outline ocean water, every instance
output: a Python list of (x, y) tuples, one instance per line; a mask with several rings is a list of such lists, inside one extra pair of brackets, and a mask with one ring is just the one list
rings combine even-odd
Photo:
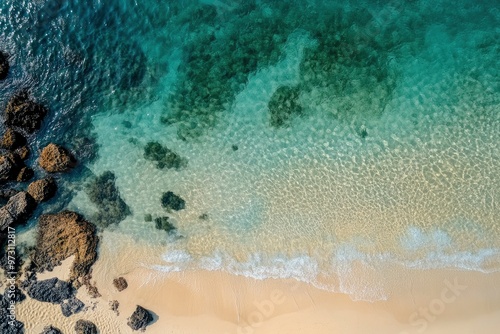
[[(49, 105), (52, 112), (36, 143), (59, 140), (81, 154), (84, 167), (66, 182), (69, 208), (90, 216), (98, 210), (83, 190), (88, 175), (112, 171), (116, 177), (116, 185), (131, 214), (104, 234), (110, 243), (131, 237), (155, 248), (164, 260), (150, 265), (160, 272), (201, 269), (226, 271), (255, 278), (294, 278), (328, 290), (349, 293), (353, 299), (375, 300), (388, 298), (383, 284), (386, 264), (397, 263), (413, 268), (458, 268), (486, 272), (500, 270), (500, 43), (500, 7), (497, 1), (317, 1), (232, 1), (226, 0), (174, 1), (5, 1), (0, 5), (1, 47), (12, 55), (13, 66), (10, 81), (0, 84), (0, 101), (4, 106), (10, 93), (28, 84), (37, 98)], [(187, 163), (179, 168), (158, 168), (158, 164), (144, 158), (145, 146), (154, 140), (180, 155)], [(186, 209), (170, 213), (161, 206), (161, 195), (169, 190), (185, 199)], [(143, 219), (149, 213), (153, 218), (169, 216), (177, 232), (168, 234)]]

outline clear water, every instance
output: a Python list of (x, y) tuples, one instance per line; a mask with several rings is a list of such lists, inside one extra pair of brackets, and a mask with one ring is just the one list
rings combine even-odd
[[(498, 61), (500, 54), (500, 7), (497, 1), (256, 1), (106, 1), (76, 2), (8, 0), (1, 5), (2, 47), (13, 55), (13, 78), (0, 86), (0, 103), (5, 104), (8, 93), (25, 84), (34, 85), (34, 93), (54, 110), (40, 140), (59, 139), (78, 150), (73, 137), (92, 135), (98, 145), (97, 158), (85, 164), (96, 175), (108, 170), (115, 172), (117, 188), (133, 213), (105, 236), (111, 239), (131, 235), (164, 253), (164, 262), (154, 264), (160, 272), (196, 269), (223, 270), (256, 278), (293, 277), (322, 288), (349, 293), (356, 299), (385, 299), (383, 265), (394, 262), (417, 268), (461, 268), (489, 272), (500, 269), (500, 81)], [(150, 141), (158, 141), (188, 160), (187, 168), (159, 170), (153, 162), (144, 159), (144, 146)], [(282, 110), (290, 110), (291, 102), (301, 105), (300, 113), (285, 115), (280, 126), (274, 125), (269, 106), (282, 86), (292, 87), (299, 95), (283, 99)], [(186, 210), (168, 214), (159, 201), (165, 191), (172, 191), (186, 200)], [(88, 215), (97, 210), (78, 186), (72, 186), (74, 195), (68, 207)], [(177, 228), (177, 238), (155, 229), (153, 222), (144, 222), (146, 213), (156, 217), (169, 215)]]

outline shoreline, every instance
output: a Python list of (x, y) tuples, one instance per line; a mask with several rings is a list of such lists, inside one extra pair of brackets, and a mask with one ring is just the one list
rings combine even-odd
[[(152, 311), (154, 319), (145, 332), (151, 334), (164, 333), (167, 329), (172, 333), (264, 334), (289, 333), (364, 333), (368, 332), (404, 334), (423, 333), (469, 333), (480, 328), (482, 333), (496, 333), (495, 329), (500, 325), (500, 292), (496, 287), (500, 273), (488, 274), (463, 270), (439, 269), (423, 270), (409, 269), (394, 265), (384, 269), (386, 288), (390, 294), (388, 300), (372, 302), (352, 300), (348, 295), (326, 291), (292, 279), (270, 279), (258, 280), (230, 274), (226, 272), (197, 270), (168, 273), (159, 272), (138, 261), (143, 256), (154, 256), (153, 248), (134, 245), (137, 252), (120, 256), (119, 248), (103, 243), (98, 261), (94, 264), (92, 277), (102, 297), (90, 298), (84, 289), (79, 289), (77, 296), (89, 307), (84, 311), (65, 319), (58, 306), (29, 299), (18, 305), (18, 320), (24, 322), (28, 333), (38, 333), (47, 325), (55, 325), (65, 332), (72, 332), (75, 321), (82, 319), (93, 321), (102, 333), (134, 333), (127, 325), (127, 319), (138, 305)], [(66, 261), (52, 273), (43, 273), (44, 278), (65, 275), (71, 264)], [(113, 285), (113, 279), (122, 276), (128, 281), (128, 288), (119, 293)], [(110, 308), (108, 303), (114, 300), (119, 302), (118, 317)]]

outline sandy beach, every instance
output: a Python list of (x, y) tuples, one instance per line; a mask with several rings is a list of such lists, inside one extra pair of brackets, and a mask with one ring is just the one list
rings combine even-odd
[[(102, 333), (117, 334), (134, 332), (127, 326), (127, 319), (138, 304), (152, 311), (156, 320), (145, 331), (152, 334), (161, 333), (273, 334), (282, 333), (395, 333), (399, 334), (422, 333), (495, 333), (500, 323), (500, 291), (497, 287), (500, 275), (458, 270), (413, 270), (395, 266), (386, 269), (385, 288), (389, 295), (388, 300), (375, 302), (354, 301), (347, 295), (325, 291), (295, 280), (275, 279), (256, 280), (218, 271), (194, 271), (171, 273), (160, 273), (140, 261), (145, 255), (154, 260), (153, 248), (134, 246), (134, 255), (121, 256), (110, 247), (102, 247), (100, 257), (94, 266), (93, 278), (102, 296), (94, 299), (89, 297), (83, 288), (78, 291), (77, 297), (84, 301), (87, 307), (85, 311), (67, 318), (62, 315), (59, 306), (28, 299), (17, 307), (17, 318), (24, 323), (28, 333), (39, 333), (46, 325), (55, 324), (65, 333), (71, 333), (75, 322), (79, 319), (92, 320)], [(64, 278), (69, 269), (70, 261), (65, 262), (51, 273), (44, 273), (43, 278), (54, 276)], [(112, 283), (113, 279), (122, 275), (128, 282), (128, 288), (119, 293)], [(109, 304), (113, 299), (119, 302), (119, 316), (110, 309)]]

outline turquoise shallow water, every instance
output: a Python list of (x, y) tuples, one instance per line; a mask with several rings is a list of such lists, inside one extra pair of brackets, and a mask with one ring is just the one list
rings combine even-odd
[[(26, 84), (33, 88), (33, 93), (54, 111), (42, 132), (40, 143), (54, 138), (85, 154), (84, 164), (95, 176), (109, 170), (115, 174), (117, 188), (131, 212), (121, 223), (107, 227), (110, 239), (131, 235), (163, 252), (165, 262), (154, 265), (160, 272), (195, 269), (224, 270), (252, 277), (293, 277), (323, 288), (350, 293), (355, 299), (384, 299), (383, 266), (390, 261), (417, 268), (462, 268), (489, 272), (499, 270), (500, 134), (499, 30), (500, 12), (497, 2), (401, 1), (305, 1), (119, 1), (90, 2), (8, 1), (1, 5), (2, 47), (12, 55), (13, 76), (0, 87), (0, 102), (5, 105), (8, 94)], [(144, 148), (153, 140), (176, 152), (185, 162), (178, 168), (164, 168), (144, 158)], [(97, 209), (80, 186), (89, 172), (82, 171), (78, 179), (67, 183), (74, 196), (68, 206), (91, 217)], [(186, 201), (186, 209), (171, 213), (162, 208), (160, 198), (165, 191), (173, 191)], [(149, 214), (154, 218), (168, 215), (177, 232), (174, 236), (158, 230), (143, 218)]]

